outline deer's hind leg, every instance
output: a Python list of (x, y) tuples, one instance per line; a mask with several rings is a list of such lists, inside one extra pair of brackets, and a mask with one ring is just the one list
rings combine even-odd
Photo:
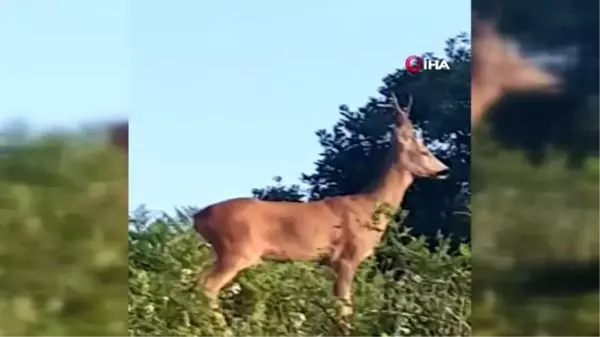
[(207, 297), (211, 299), (216, 299), (221, 289), (227, 285), (239, 272), (246, 268), (247, 268), (256, 263), (256, 259), (250, 259), (243, 257), (239, 257), (218, 257), (214, 263), (209, 268), (206, 272), (203, 280), (204, 292)]
[(240, 254), (230, 255), (222, 254), (217, 256), (215, 261), (205, 272), (202, 280), (204, 293), (209, 300), (211, 310), (212, 310), (220, 325), (225, 326), (227, 325), (225, 319), (220, 310), (218, 299), (219, 292), (241, 271), (258, 262), (258, 258), (253, 258)]

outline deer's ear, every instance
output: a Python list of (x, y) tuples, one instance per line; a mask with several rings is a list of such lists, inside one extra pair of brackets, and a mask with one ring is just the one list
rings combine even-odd
[(408, 119), (410, 115), (412, 109), (413, 103), (413, 96), (411, 95), (409, 95), (407, 105), (403, 107), (400, 107), (397, 102), (397, 100), (395, 100), (397, 108), (398, 113), (404, 115), (405, 118)]

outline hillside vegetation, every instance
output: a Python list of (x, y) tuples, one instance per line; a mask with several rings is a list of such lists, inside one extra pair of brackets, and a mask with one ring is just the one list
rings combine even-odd
[[(461, 254), (454, 256), (448, 253), (448, 243), (443, 239), (436, 252), (429, 251), (424, 240), (405, 233), (393, 239), (404, 242), (389, 242), (384, 248), (388, 254), (403, 256), (406, 267), (402, 269), (402, 277), (394, 278), (394, 269), (384, 273), (377, 269), (373, 260), (366, 262), (360, 269), (356, 278), (355, 289), (356, 314), (352, 321), (354, 335), (385, 335), (412, 336), (469, 335), (471, 283), (470, 254), (467, 246), (462, 246)], [(212, 260), (209, 246), (199, 240), (197, 235), (190, 230), (189, 218), (181, 210), (178, 217), (164, 216), (158, 220), (147, 223), (141, 210), (133, 220), (135, 225), (129, 233), (130, 257), (130, 286), (129, 328), (132, 335), (161, 335), (180, 336), (221, 335), (225, 332), (214, 321), (197, 281), (197, 273)], [(245, 271), (223, 291), (221, 304), (232, 333), (239, 336), (266, 336), (275, 335), (296, 336), (339, 335), (341, 331), (335, 320), (336, 303), (331, 291), (332, 279), (328, 270), (315, 264), (302, 262), (284, 263), (271, 262)]]

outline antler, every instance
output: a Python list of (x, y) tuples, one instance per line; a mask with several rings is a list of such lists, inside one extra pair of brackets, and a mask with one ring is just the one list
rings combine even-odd
[(385, 106), (394, 108), (397, 112), (408, 116), (410, 113), (411, 108), (412, 110), (413, 99), (412, 95), (408, 94), (408, 104), (403, 108), (400, 107), (400, 104), (398, 104), (398, 98), (396, 98), (396, 94), (392, 93), (390, 97), (390, 102), (391, 100), (392, 104), (387, 104), (383, 105), (383, 104), (380, 106)]
[(408, 97), (408, 103), (403, 109), (399, 104), (396, 95), (393, 93), (391, 93), (389, 98), (390, 104), (377, 103), (378, 106), (383, 107), (392, 108), (395, 110), (396, 118), (396, 124), (399, 125), (403, 124), (404, 122), (408, 120), (408, 117), (412, 108), (413, 102), (413, 96), (409, 94)]
[(392, 92), (390, 96), (391, 105), (395, 109), (396, 113), (396, 125), (402, 125), (409, 120), (409, 115), (412, 108), (413, 102), (413, 96), (409, 94), (408, 97), (408, 103), (405, 108), (400, 107), (396, 95)]

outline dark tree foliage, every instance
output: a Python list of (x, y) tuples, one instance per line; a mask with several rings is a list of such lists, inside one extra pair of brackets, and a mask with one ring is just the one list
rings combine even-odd
[(265, 188), (256, 188), (252, 190), (253, 197), (259, 199), (269, 201), (287, 201), (300, 202), (305, 197), (301, 190), (300, 186), (295, 184), (290, 186), (286, 186), (282, 184), (282, 178), (278, 176), (273, 178), (275, 185), (268, 186)]

